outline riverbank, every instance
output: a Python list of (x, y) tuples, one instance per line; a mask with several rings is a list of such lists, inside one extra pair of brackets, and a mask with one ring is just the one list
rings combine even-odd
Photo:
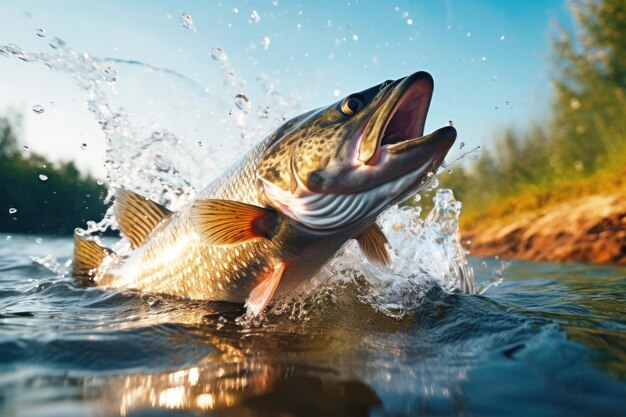
[(501, 219), (475, 227), (462, 228), (463, 241), (470, 241), (469, 250), (473, 256), (503, 256), (508, 258), (558, 262), (585, 262), (603, 264), (626, 265), (626, 191), (615, 191), (610, 193), (584, 196), (537, 210)]

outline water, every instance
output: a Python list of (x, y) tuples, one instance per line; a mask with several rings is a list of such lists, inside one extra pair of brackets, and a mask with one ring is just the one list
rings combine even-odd
[[(496, 260), (468, 260), (458, 232), (459, 204), (448, 190), (437, 190), (433, 211), (422, 216), (420, 208), (393, 207), (378, 220), (392, 246), (391, 268), (380, 268), (365, 261), (354, 243), (349, 243), (303, 291), (272, 303), (260, 319), (243, 319), (241, 306), (222, 303), (194, 302), (122, 291), (106, 291), (78, 283), (67, 274), (73, 244), (70, 238), (0, 235), (0, 415), (52, 416), (56, 415), (194, 415), (210, 410), (215, 415), (548, 415), (621, 415), (625, 393), (624, 315), (625, 273), (624, 269), (503, 262)], [(105, 167), (108, 187), (128, 187), (175, 210), (187, 204), (211, 179), (285, 119), (301, 112), (298, 95), (281, 93), (273, 79), (262, 73), (254, 81), (241, 79), (223, 50), (215, 46), (210, 53), (223, 85), (203, 87), (183, 75), (136, 61), (102, 58), (74, 50), (62, 38), (52, 37), (49, 51), (29, 52), (13, 44), (0, 46), (0, 54), (69, 75), (84, 94), (85, 104), (106, 136)], [(153, 118), (142, 118), (142, 104), (132, 100), (142, 88), (170, 108), (149, 109)], [(116, 227), (114, 217), (91, 220), (80, 234), (95, 233)], [(118, 254), (129, 248), (124, 242), (110, 241)], [(199, 137), (202, 132), (221, 131), (220, 138)], [(432, 176), (424, 188), (434, 192), (438, 181)], [(232, 100), (240, 95), (246, 98), (245, 103)]]
[[(626, 392), (624, 296), (626, 292), (626, 270), (606, 267), (512, 262), (501, 284), (479, 296), (446, 291), (434, 285), (425, 291), (423, 300), (397, 319), (362, 300), (362, 277), (324, 287), (304, 320), (297, 310), (307, 306), (294, 304), (283, 314), (270, 314), (257, 325), (239, 323), (239, 306), (183, 301), (130, 293), (82, 287), (71, 278), (51, 272), (50, 267), (62, 272), (73, 247), (69, 238), (22, 236), (0, 237), (0, 414), (4, 416), (195, 415), (214, 409), (214, 415), (436, 415), (486, 415), (501, 416), (554, 415), (622, 415)], [(486, 268), (471, 260), (479, 282), (492, 279), (493, 271), (502, 267), (498, 260), (486, 259)]]

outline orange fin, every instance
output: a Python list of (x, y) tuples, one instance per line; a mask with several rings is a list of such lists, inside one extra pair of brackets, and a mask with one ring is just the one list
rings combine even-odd
[(217, 245), (227, 245), (241, 243), (258, 237), (271, 238), (277, 228), (279, 215), (275, 210), (264, 208), (235, 201), (210, 199), (198, 201), (193, 205), (191, 218), (193, 224), (205, 243)]
[(74, 239), (74, 256), (72, 266), (72, 275), (76, 277), (94, 277), (102, 263), (107, 256), (114, 254), (113, 250), (100, 246), (97, 242), (75, 234)]
[(378, 225), (375, 222), (355, 238), (357, 241), (362, 251), (370, 261), (379, 265), (386, 266), (390, 264), (390, 257), (385, 245), (388, 241), (386, 237)]
[(256, 286), (251, 292), (245, 303), (247, 311), (257, 317), (265, 308), (273, 296), (282, 276), (286, 266), (284, 262), (278, 262), (273, 265), (272, 270), (264, 274), (261, 278), (261, 283)]
[(132, 191), (120, 188), (116, 190), (114, 205), (114, 211), (118, 226), (121, 232), (130, 242), (133, 249), (139, 247), (145, 240), (148, 235), (164, 218), (168, 217), (173, 213), (169, 209)]

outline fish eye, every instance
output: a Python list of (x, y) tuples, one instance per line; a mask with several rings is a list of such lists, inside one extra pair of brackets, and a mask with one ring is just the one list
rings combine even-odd
[(352, 116), (364, 107), (364, 103), (360, 98), (355, 96), (351, 96), (344, 99), (341, 105), (341, 111), (344, 115), (348, 116)]

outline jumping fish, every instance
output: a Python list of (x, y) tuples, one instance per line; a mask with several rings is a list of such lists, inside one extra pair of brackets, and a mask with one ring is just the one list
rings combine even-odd
[(286, 122), (206, 187), (190, 205), (176, 212), (126, 189), (117, 189), (113, 210), (120, 232), (131, 244), (129, 256), (119, 256), (87, 236), (75, 235), (73, 275), (84, 277), (105, 288), (125, 288), (151, 293), (168, 294), (186, 298), (244, 303), (249, 313), (258, 315), (275, 295), (289, 292), (308, 280), (350, 239), (356, 239), (365, 257), (378, 264), (388, 265), (387, 239), (376, 223), (376, 218), (383, 210), (406, 199), (423, 185), (428, 175), (439, 168), (457, 135), (453, 126), (445, 126), (428, 135), (422, 134), (433, 91), (433, 79), (427, 72), (418, 72), (395, 81), (388, 81), (346, 97), (330, 106), (307, 112)]

